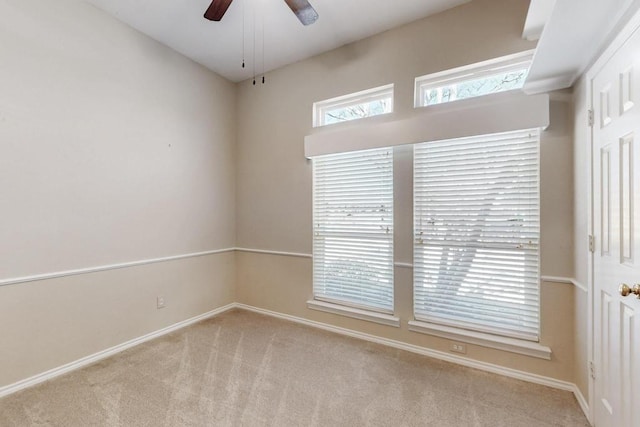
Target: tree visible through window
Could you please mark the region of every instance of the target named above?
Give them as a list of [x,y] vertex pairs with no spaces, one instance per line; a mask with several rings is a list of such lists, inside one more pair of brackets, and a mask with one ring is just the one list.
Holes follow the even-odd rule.
[[515,54],[453,69],[418,77],[415,82],[415,107],[421,107],[434,105],[519,89],[523,87],[528,74],[532,55],[532,51]]
[[528,69],[523,69],[491,76],[485,77],[454,83],[449,85],[423,89],[423,96],[422,105],[426,106],[470,98],[522,88],[528,73]]
[[327,125],[370,117],[389,113],[393,112],[393,85],[387,85],[326,100],[314,103],[313,109],[314,113],[314,127]]
[[428,142],[414,146],[414,312],[418,320],[530,340],[538,340],[539,318],[539,210],[538,165],[539,135],[537,130],[522,131],[445,141]]
[[393,311],[393,149],[385,148],[355,152],[313,157],[314,190],[313,287],[316,299],[389,313]]
[[348,106],[340,107],[324,111],[324,118],[323,122],[325,125],[347,121],[374,116],[382,114],[390,113],[392,104],[388,98],[383,98],[383,99],[366,102]]

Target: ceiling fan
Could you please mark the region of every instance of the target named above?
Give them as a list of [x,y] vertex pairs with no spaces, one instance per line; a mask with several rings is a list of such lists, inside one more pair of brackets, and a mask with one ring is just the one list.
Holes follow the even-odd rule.
[[[307,0],[284,0],[303,25],[309,25],[314,23],[318,19],[319,15]],[[212,21],[220,21],[224,15],[233,0],[213,0],[204,15],[205,18]]]

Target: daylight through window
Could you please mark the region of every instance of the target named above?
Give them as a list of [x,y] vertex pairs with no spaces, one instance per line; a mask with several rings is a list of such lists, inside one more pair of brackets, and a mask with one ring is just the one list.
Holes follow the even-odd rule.
[[314,115],[314,127],[327,125],[370,117],[393,112],[393,84],[384,86],[355,93],[314,103],[313,109]]
[[389,313],[393,311],[393,150],[388,148],[313,157],[313,168],[314,188],[313,193],[314,225],[313,248],[313,281],[314,297],[319,300]]
[[414,147],[414,312],[417,320],[534,341],[538,339],[539,323],[539,188],[538,180],[539,130],[527,130],[471,138],[423,143]]
[[417,78],[415,85],[415,107],[421,107],[439,104],[513,90],[522,88],[527,77],[532,55],[529,51],[522,53],[500,58],[425,76]]

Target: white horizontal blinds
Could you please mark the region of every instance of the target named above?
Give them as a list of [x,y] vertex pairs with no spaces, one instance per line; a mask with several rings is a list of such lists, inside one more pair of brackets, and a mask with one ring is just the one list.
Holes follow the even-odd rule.
[[539,161],[539,130],[527,130],[469,138],[423,143],[414,147],[414,308],[416,319],[522,339],[537,340],[539,328]]
[[380,149],[313,157],[314,189],[314,230],[313,249],[314,271],[314,298],[322,300],[389,313],[393,313],[393,152],[391,148]]

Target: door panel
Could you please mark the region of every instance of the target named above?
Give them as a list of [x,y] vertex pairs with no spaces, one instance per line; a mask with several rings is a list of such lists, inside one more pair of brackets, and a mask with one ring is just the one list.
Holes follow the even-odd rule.
[[631,286],[640,282],[640,263],[638,259],[639,237],[636,229],[640,221],[639,209],[640,150],[636,137],[640,132],[640,110],[637,105],[640,88],[639,74],[640,44],[640,33],[636,31],[592,80],[595,124],[593,128],[594,202],[594,230],[598,247],[594,254],[594,358],[596,369],[594,410],[596,427],[640,427],[640,412],[636,403],[640,396],[640,299],[632,294],[624,298],[617,289],[623,282]]

